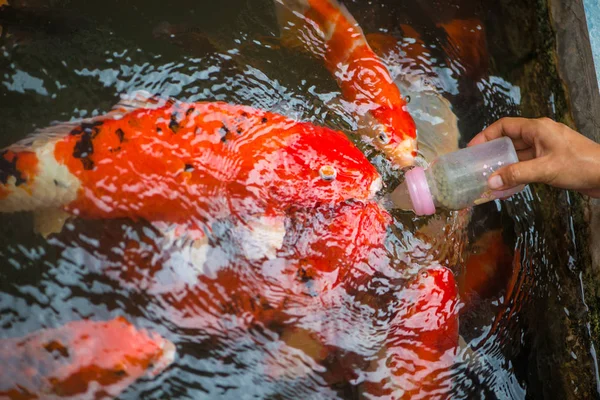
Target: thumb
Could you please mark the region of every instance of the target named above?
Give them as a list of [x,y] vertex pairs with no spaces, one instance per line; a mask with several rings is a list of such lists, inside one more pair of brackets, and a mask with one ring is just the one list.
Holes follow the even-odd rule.
[[517,186],[537,182],[546,182],[549,174],[549,166],[541,158],[540,158],[519,162],[502,168],[492,174],[488,181],[489,187],[494,190],[504,190],[516,187]]

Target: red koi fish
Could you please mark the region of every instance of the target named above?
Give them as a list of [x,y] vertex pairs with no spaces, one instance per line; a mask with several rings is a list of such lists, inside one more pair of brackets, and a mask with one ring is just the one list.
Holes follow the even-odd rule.
[[0,398],[17,399],[55,399],[60,398],[87,399],[110,398],[115,397],[138,379],[146,375],[153,376],[159,374],[173,362],[175,354],[175,346],[171,342],[154,333],[137,330],[122,317],[106,322],[80,321],[71,322],[59,328],[42,330],[20,338],[0,339]]
[[[441,267],[424,268],[401,294],[400,310],[392,323],[394,327],[389,334],[388,344],[389,364],[392,369],[392,374],[400,378],[394,384],[394,398],[412,399],[427,398],[432,394],[450,390],[452,383],[449,374],[456,357],[459,346],[459,322],[458,318],[460,307],[455,279],[450,269]],[[407,368],[412,372],[408,373]]]
[[104,116],[79,122],[59,125],[45,130],[0,152],[0,212],[38,211],[38,215],[50,209],[61,209],[72,215],[88,218],[128,218],[179,226],[201,235],[216,219],[234,217],[246,222],[249,216],[274,215],[291,206],[312,207],[321,204],[332,204],[349,199],[371,199],[382,186],[380,175],[362,153],[340,132],[292,120],[279,115],[246,107],[219,103],[188,103],[160,100],[138,92],[134,97],[123,101],[111,112]]
[[335,0],[276,0],[279,24],[284,42],[287,40],[292,45],[299,42],[312,53],[323,58],[326,66],[336,79],[344,97],[353,107],[359,117],[359,133],[372,138],[376,146],[386,154],[391,161],[402,167],[412,165],[417,154],[416,130],[414,122],[406,108],[406,103],[381,59],[374,53],[357,23],[347,10]]
[[513,271],[513,255],[514,251],[508,247],[503,238],[501,230],[493,230],[483,234],[471,247],[465,262],[465,269],[459,280],[460,294],[462,300],[468,305],[474,303],[475,299],[488,298],[498,293],[507,287]]

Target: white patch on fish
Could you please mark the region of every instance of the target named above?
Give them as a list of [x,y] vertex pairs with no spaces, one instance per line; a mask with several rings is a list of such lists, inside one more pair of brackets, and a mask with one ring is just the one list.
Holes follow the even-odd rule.
[[285,218],[282,216],[269,217],[265,216],[253,219],[246,224],[239,224],[235,229],[234,235],[241,246],[244,256],[250,260],[257,260],[262,258],[275,259],[277,252],[283,245],[284,238],[286,233],[285,226]]
[[68,204],[76,199],[80,188],[80,180],[72,174],[65,165],[59,164],[54,157],[54,150],[56,142],[42,141],[34,141],[27,150],[35,152],[38,159],[38,171],[31,184],[24,187],[16,186],[15,177],[10,177],[5,187],[10,192],[4,199],[0,200],[0,212],[7,212],[30,211],[42,208],[48,209],[61,207]]

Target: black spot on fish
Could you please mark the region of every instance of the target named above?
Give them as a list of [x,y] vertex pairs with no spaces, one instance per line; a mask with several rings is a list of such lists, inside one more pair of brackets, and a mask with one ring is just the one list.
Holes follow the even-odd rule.
[[185,164],[184,169],[185,172],[190,172],[194,170],[194,166],[191,164]]
[[195,110],[195,108],[194,107],[190,107],[186,112],[186,116],[188,116],[194,112]]
[[172,115],[171,113],[171,118],[169,124],[169,130],[170,128],[172,132],[176,134],[180,128],[180,124],[178,120],[178,115],[175,111]]
[[120,143],[123,143],[124,139],[124,135],[125,135],[122,129],[118,128],[115,132],[116,135],[118,136]]
[[119,147],[113,148],[109,150],[112,153],[118,152],[122,149],[119,145]]
[[223,126],[219,129],[219,133],[221,136],[221,140],[222,142],[226,142],[227,138],[227,136],[230,132],[228,128],[224,125],[221,125]]
[[304,283],[307,283],[313,280],[314,279],[311,273],[304,268],[302,267],[301,266],[298,270],[297,275],[300,281]]
[[162,129],[160,128],[155,129],[157,130],[157,132],[159,135],[162,134]]
[[5,152],[0,153],[0,183],[7,185],[9,177],[15,177],[15,185],[18,186],[26,182],[20,171],[16,167],[18,157],[19,156],[15,155],[12,161],[8,161],[5,156],[8,151],[3,151]]
[[71,131],[70,134],[71,135],[75,136],[80,135],[83,133],[92,133],[95,129],[97,132],[97,127],[101,126],[103,123],[103,121],[94,121],[92,122],[85,122]]
[[58,341],[50,341],[44,345],[44,349],[50,353],[56,358],[60,357],[64,358],[68,358],[69,356],[69,352],[66,346],[65,346],[61,343]]
[[94,164],[90,157],[94,151],[93,141],[99,132],[99,127],[104,123],[101,121],[94,121],[96,122],[89,123],[85,122],[78,128],[71,132],[72,136],[75,131],[79,131],[80,139],[75,145],[73,155],[76,158],[80,159],[85,170],[90,170],[94,168]]
[[56,187],[65,188],[69,187],[68,186],[62,182],[58,181],[59,180],[54,179],[54,181],[53,181]]
[[120,369],[115,371],[114,370],[115,376],[119,377],[123,377],[127,375],[126,371],[124,369]]
[[240,133],[241,135],[243,131],[242,128],[238,127],[236,130],[236,131],[239,136]]
[[265,118],[264,116],[261,120],[261,121],[263,124],[269,121],[268,120],[266,117]]

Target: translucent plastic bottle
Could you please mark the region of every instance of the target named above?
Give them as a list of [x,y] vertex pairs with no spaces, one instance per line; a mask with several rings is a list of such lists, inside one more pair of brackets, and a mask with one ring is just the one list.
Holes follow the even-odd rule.
[[500,198],[509,197],[524,188],[520,187],[506,191],[492,191],[488,186],[488,180],[492,173],[504,166],[518,162],[518,158],[514,146],[509,138],[504,137],[498,139],[441,156],[434,160],[426,170],[417,166],[406,173],[405,180],[391,195],[391,199],[397,207],[414,210],[417,215],[430,215],[435,213],[437,208],[442,208],[450,210],[458,210],[485,203]]

